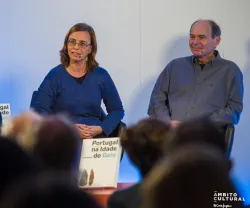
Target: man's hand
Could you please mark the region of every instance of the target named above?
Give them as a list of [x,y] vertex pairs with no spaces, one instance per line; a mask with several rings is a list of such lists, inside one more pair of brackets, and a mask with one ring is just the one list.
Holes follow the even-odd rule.
[[76,126],[79,132],[81,138],[84,139],[90,139],[103,132],[102,128],[99,126],[89,126],[82,124],[76,124]]
[[181,123],[181,121],[175,120],[170,120],[169,122],[172,127],[175,128]]

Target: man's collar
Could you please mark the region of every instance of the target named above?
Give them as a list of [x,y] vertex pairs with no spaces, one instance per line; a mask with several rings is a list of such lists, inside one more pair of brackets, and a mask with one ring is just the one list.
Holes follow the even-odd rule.
[[[208,62],[206,63],[211,63],[211,65],[212,65],[217,62],[217,61],[221,59],[221,57],[218,51],[216,49],[214,52],[215,58],[211,60]],[[192,57],[192,62],[195,64],[199,64],[199,59],[197,57],[193,56]]]

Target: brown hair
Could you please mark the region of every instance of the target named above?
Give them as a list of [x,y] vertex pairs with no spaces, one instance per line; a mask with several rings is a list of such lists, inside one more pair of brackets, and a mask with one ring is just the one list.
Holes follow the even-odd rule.
[[36,140],[36,142],[33,148],[33,153],[35,157],[42,161],[46,168],[54,170],[68,171],[70,172],[75,171],[74,168],[77,168],[79,164],[80,152],[80,138],[76,128],[68,119],[65,115],[48,115],[30,131],[30,137]]
[[184,122],[179,125],[176,130],[175,135],[173,138],[173,141],[169,141],[169,143],[166,143],[165,148],[166,146],[166,153],[171,154],[170,152],[174,151],[177,147],[187,144],[194,143],[198,143],[211,145],[217,148],[222,152],[226,154],[227,152],[227,147],[224,134],[209,117],[205,116],[201,116],[203,117],[198,117]]
[[97,45],[96,36],[93,28],[89,25],[85,23],[79,23],[77,24],[76,24],[72,27],[70,29],[67,34],[65,38],[63,47],[60,51],[60,56],[61,62],[63,66],[68,67],[70,62],[70,59],[68,53],[68,40],[70,35],[75,32],[81,31],[85,31],[89,33],[91,39],[91,43],[90,43],[92,48],[91,52],[88,56],[88,60],[86,65],[87,69],[87,71],[92,71],[99,65],[95,58],[96,57],[97,49]]
[[120,136],[121,144],[122,146],[129,156],[130,160],[140,169],[141,174],[143,177],[150,171],[152,167],[158,160],[158,159],[162,157],[164,153],[163,150],[164,144],[169,138],[171,134],[172,136],[171,130],[171,126],[168,124],[155,118],[147,118],[140,121],[139,123],[124,130],[122,132]]
[[[230,177],[228,170],[229,169],[227,160],[222,153],[222,152],[217,149],[205,144],[187,144],[177,149],[158,163],[143,182],[142,189],[144,191],[143,195],[145,200],[143,202],[142,208],[166,208],[164,207],[173,208],[181,208],[185,207],[200,208],[200,207],[207,208],[213,207],[213,204],[223,204],[219,201],[217,203],[214,197],[216,192],[221,193],[235,193],[239,196],[235,187]],[[243,207],[241,201],[232,201],[228,200],[226,204],[230,204],[230,207],[239,208]]]

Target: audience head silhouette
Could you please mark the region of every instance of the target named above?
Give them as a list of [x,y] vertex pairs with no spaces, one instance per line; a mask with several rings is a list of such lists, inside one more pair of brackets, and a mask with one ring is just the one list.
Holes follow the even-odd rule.
[[168,140],[171,135],[171,126],[164,122],[154,118],[147,118],[140,121],[139,123],[124,130],[122,132],[120,136],[121,140],[121,144],[122,146],[129,156],[131,160],[139,169],[142,175],[145,176],[156,162],[163,154],[163,145],[166,140]]
[[[154,168],[148,177],[144,181],[143,187],[145,192],[144,200],[144,208],[151,208],[155,207],[159,208],[163,207],[174,208],[201,208],[199,207],[210,208],[216,205],[224,203],[224,201],[218,201],[219,199],[215,200],[215,193],[237,193],[228,173],[228,162],[220,150],[204,144],[187,144],[177,149],[165,158]],[[228,201],[224,204],[228,204],[233,207],[243,207],[242,202],[232,201]]]

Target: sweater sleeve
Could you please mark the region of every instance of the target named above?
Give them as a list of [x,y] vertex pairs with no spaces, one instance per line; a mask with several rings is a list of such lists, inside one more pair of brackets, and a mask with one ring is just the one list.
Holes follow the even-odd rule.
[[30,107],[33,108],[37,113],[44,114],[48,114],[52,113],[53,105],[55,102],[56,97],[57,85],[54,78],[53,79],[53,74],[50,72],[44,79],[39,88],[35,99],[33,105]]
[[121,100],[115,85],[112,79],[106,70],[103,72],[102,87],[102,98],[105,105],[108,114],[105,118],[101,124],[101,126],[105,134],[105,135],[109,136],[117,126],[123,117],[124,115],[124,111]]

